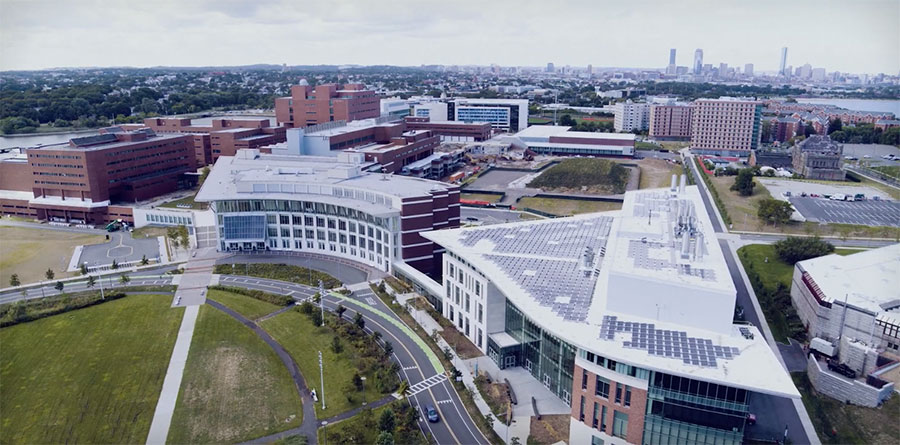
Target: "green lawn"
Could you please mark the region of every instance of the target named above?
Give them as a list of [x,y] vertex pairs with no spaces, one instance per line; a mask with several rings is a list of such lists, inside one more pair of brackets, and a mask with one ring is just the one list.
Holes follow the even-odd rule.
[[240,442],[265,436],[299,426],[302,420],[302,405],[297,389],[286,368],[273,350],[255,333],[230,316],[205,304],[200,310],[167,442],[172,443],[209,443]]
[[887,166],[880,166],[872,167],[872,169],[878,171],[894,178],[900,178],[900,166],[894,165],[889,165]]
[[170,309],[171,295],[140,295],[133,296],[6,328],[0,329],[0,383],[0,443],[145,443],[184,309]]
[[568,216],[577,214],[599,212],[621,209],[622,203],[618,202],[565,199],[533,197],[522,197],[515,206],[518,208],[529,208],[560,216]]
[[594,158],[568,158],[545,170],[538,176],[528,183],[528,187],[540,188],[546,191],[553,191],[577,193],[615,194],[624,193],[630,172],[624,167],[618,163],[608,159]]
[[257,263],[248,263],[244,264],[237,264],[232,267],[232,264],[219,264],[214,267],[214,274],[245,275],[297,283],[313,286],[318,286],[318,280],[323,281],[325,288],[328,289],[339,287],[342,283],[338,280],[330,275],[316,270],[298,266],[283,264]]
[[222,304],[248,318],[253,320],[281,309],[282,307],[244,295],[234,293],[210,288],[207,297]]
[[[327,418],[362,405],[362,397],[356,397],[351,401],[346,396],[351,385],[352,377],[357,371],[355,360],[358,356],[349,341],[343,341],[344,351],[338,355],[332,352],[331,345],[334,334],[329,327],[315,327],[307,316],[297,311],[288,311],[259,323],[265,330],[288,351],[298,365],[309,387],[321,393],[321,383],[318,362],[318,351],[322,352],[324,367],[326,402],[326,409],[322,409],[321,403],[316,404],[317,418]],[[376,400],[383,396],[376,389],[372,383],[371,376],[367,376],[369,381],[365,386],[365,400],[370,401]]]
[[805,372],[791,374],[796,386],[802,395],[802,400],[820,440],[826,444],[884,444],[895,443],[900,435],[900,424],[897,420],[897,416],[900,411],[900,398],[895,394],[879,408],[870,408],[845,404],[837,400],[818,393],[812,386]]
[[[779,258],[773,245],[755,244],[744,246],[738,249],[738,256],[743,266],[751,278],[751,283],[757,296],[767,322],[776,340],[783,343],[788,343],[787,339],[792,336],[796,329],[802,329],[802,325],[796,325],[799,320],[787,294],[787,300],[782,296],[780,300],[775,294],[780,283],[789,294],[794,267],[784,262]],[[860,251],[852,249],[836,249],[835,253],[842,255],[848,255]],[[754,272],[759,275],[763,289],[753,281],[752,276]]]
[[481,201],[485,201],[493,203],[499,202],[503,195],[495,194],[469,193],[463,193],[460,195],[460,199],[476,200]]
[[194,199],[196,194],[177,200],[167,202],[163,204],[159,205],[159,207],[178,208],[189,209],[185,207],[178,207],[178,205],[191,205],[190,209],[199,210],[204,210],[208,208],[209,204],[207,203],[195,202]]

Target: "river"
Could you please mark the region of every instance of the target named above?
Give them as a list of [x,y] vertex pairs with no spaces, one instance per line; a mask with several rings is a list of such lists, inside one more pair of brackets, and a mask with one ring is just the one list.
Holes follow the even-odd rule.
[[[39,145],[47,145],[68,142],[71,138],[87,136],[96,133],[96,130],[80,130],[68,132],[49,134],[30,134],[10,136],[0,136],[0,149],[19,147],[31,147]],[[272,126],[276,124],[274,117],[267,116],[251,115],[226,115],[222,116],[199,118],[193,119],[192,124],[199,126],[210,126],[213,119],[222,118],[235,119],[239,120],[244,119],[252,119],[268,117]]]
[[843,108],[856,111],[891,112],[896,116],[900,116],[900,100],[857,99],[823,98],[808,99],[804,98],[798,98],[797,101],[801,103],[823,104],[832,105]]

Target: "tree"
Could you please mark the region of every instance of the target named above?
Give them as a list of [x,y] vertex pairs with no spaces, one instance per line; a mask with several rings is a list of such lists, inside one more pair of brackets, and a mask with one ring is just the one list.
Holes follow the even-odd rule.
[[201,187],[207,178],[210,172],[210,167],[206,166],[201,170],[201,174],[198,183]]
[[386,408],[382,413],[379,418],[378,425],[379,431],[393,433],[395,429],[396,425],[396,421],[394,411],[390,408]]
[[762,122],[761,134],[761,138],[762,142],[771,142],[773,138],[772,137],[772,121],[767,119]]
[[183,225],[177,227],[177,232],[180,244],[186,249],[190,248],[190,242],[189,233],[187,227]]
[[114,259],[112,262],[111,267],[111,269],[115,269],[114,270],[119,268],[119,264],[118,264],[117,260]]
[[834,252],[835,246],[817,237],[788,237],[773,244],[775,251],[782,260],[791,265],[795,264],[796,262],[829,254]]
[[140,263],[142,265],[147,265],[149,264],[149,260],[147,259],[146,255],[143,255],[141,260]]
[[130,282],[130,278],[128,275],[124,274],[121,274],[119,280],[122,285],[126,285]]
[[16,287],[20,285],[21,284],[18,275],[14,273],[10,277],[10,278],[9,282],[11,287]]
[[573,126],[577,125],[577,121],[574,119],[568,114],[563,114],[559,121],[559,124],[563,126]]
[[323,323],[322,314],[318,311],[313,311],[311,314],[311,319],[314,325],[317,326],[321,326]]
[[842,122],[840,118],[833,119],[835,120],[829,122],[828,132],[827,132],[829,135],[833,133],[838,131],[842,131],[843,127],[843,126]]
[[346,307],[345,307],[341,304],[339,304],[336,309],[335,311],[338,317],[338,319],[343,319],[343,315],[346,311]]
[[64,288],[64,283],[60,281],[57,281],[54,287],[57,291],[62,292]]
[[340,354],[343,350],[343,348],[342,344],[340,340],[337,336],[333,336],[332,339],[331,346],[330,346],[332,351],[336,354]]
[[740,170],[733,184],[730,189],[738,192],[742,196],[752,196],[755,184],[753,180],[753,171],[748,168]]
[[521,445],[521,441],[519,437],[512,437],[510,440],[510,445]]
[[87,275],[88,273],[88,268],[86,264],[87,263],[81,263],[79,267],[80,267],[80,271],[81,275]]
[[804,128],[804,136],[808,138],[808,137],[812,135],[817,134],[817,132],[815,128],[812,124],[811,122],[807,122],[806,126]]
[[387,341],[384,344],[384,348],[385,356],[390,356],[393,352],[393,346],[391,342]]
[[55,276],[55,274],[53,270],[48,268],[49,269],[45,272],[45,276],[47,280],[53,280]]
[[354,318],[354,324],[361,330],[363,330],[365,325],[365,321],[361,313],[357,312]]
[[312,304],[308,301],[305,301],[300,305],[299,310],[301,313],[309,315],[313,312],[313,308]]
[[758,202],[758,217],[768,222],[772,222],[775,224],[783,224],[788,222],[793,213],[793,209],[790,203],[782,200],[772,198],[768,198]]
[[393,445],[395,444],[392,432],[382,431],[376,438],[375,445]]
[[380,331],[375,331],[372,333],[372,337],[377,344],[382,337],[382,335]]
[[362,391],[363,387],[363,382],[360,375],[358,373],[354,373],[354,374],[352,378],[352,384],[354,388],[358,391]]
[[87,287],[92,288],[94,287],[96,283],[96,279],[94,276],[90,275],[89,275],[86,283]]

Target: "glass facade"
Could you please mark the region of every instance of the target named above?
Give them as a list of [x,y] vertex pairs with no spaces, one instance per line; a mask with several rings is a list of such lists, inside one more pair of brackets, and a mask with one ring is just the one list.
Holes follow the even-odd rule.
[[511,112],[509,106],[492,106],[482,105],[475,107],[466,107],[462,106],[457,108],[457,120],[464,122],[485,122],[490,123],[495,127],[511,127]]
[[213,202],[213,208],[216,213],[220,246],[221,251],[268,250],[307,251],[343,257],[371,265],[385,271],[390,270],[391,259],[399,256],[399,216],[376,216],[350,207],[311,201],[273,200],[228,200]]
[[539,381],[570,406],[576,348],[543,330],[507,299],[505,312],[506,332],[520,343],[520,344],[500,349],[490,340],[488,344],[488,355],[502,368],[513,366],[520,366],[525,368]]
[[710,444],[740,444],[743,439],[743,432],[749,407],[749,392],[745,390],[652,371],[650,378],[647,408],[644,425],[643,444],[666,444],[687,443]]

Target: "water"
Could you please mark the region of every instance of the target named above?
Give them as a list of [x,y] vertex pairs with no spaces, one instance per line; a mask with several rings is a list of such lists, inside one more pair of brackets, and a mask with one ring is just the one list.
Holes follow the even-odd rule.
[[[76,131],[53,134],[39,134],[15,136],[11,137],[7,136],[0,136],[0,149],[18,147],[31,147],[39,145],[47,145],[68,142],[71,138],[88,136],[96,133],[96,129],[86,131]],[[224,118],[240,120],[245,119],[269,118],[271,127],[276,125],[275,117],[243,115],[227,115],[193,119],[192,124],[200,126],[210,126],[213,119]]]
[[819,99],[798,99],[798,102],[805,103],[832,105],[843,108],[856,111],[891,112],[896,116],[900,116],[900,100],[857,99],[841,99],[821,98]]

